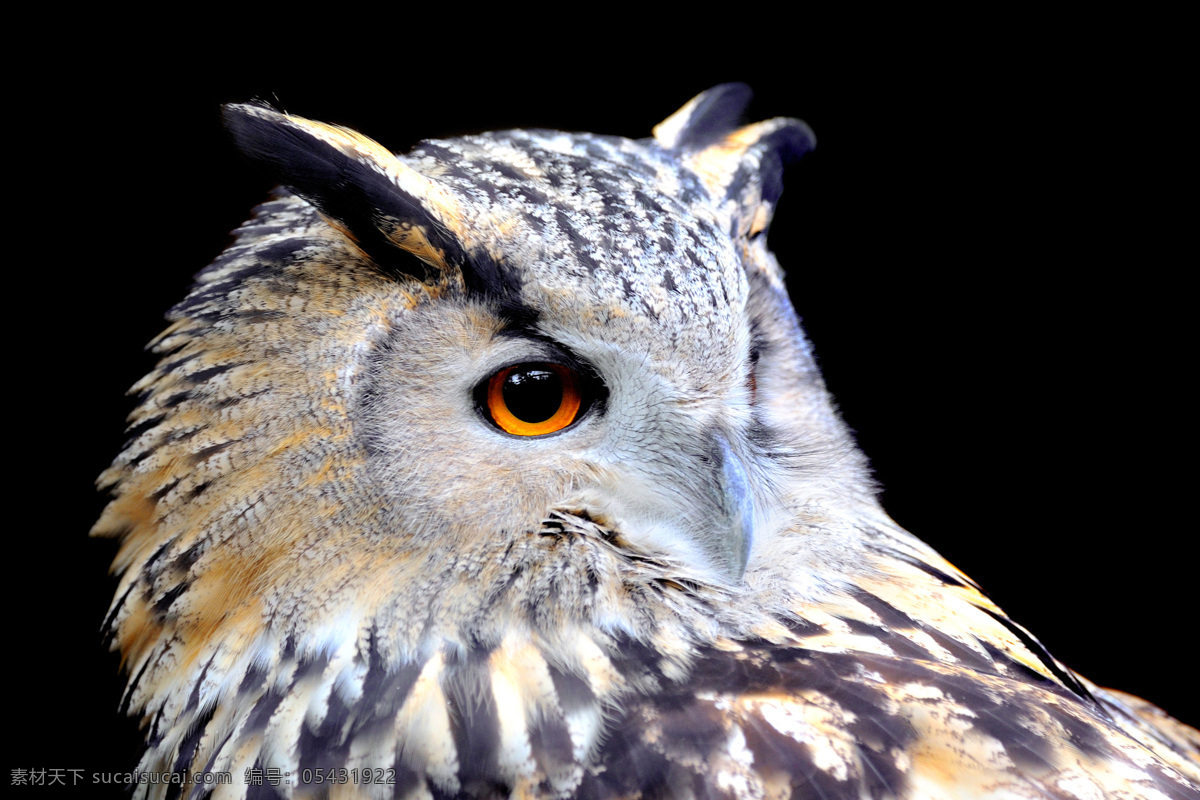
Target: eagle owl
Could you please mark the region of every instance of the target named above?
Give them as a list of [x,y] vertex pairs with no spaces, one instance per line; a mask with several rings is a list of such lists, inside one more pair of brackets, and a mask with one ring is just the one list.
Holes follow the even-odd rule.
[[236,233],[232,245],[204,271],[152,346],[162,360],[140,384],[128,444],[99,482],[114,496],[92,532],[122,539],[114,568],[121,578],[107,624],[129,676],[127,706],[143,720],[148,746],[139,770],[177,780],[140,782],[139,797],[891,798],[1200,798],[1200,735],[1141,700],[1094,686],[1059,663],[952,565],[890,520],[879,506],[863,460],[829,398],[765,240],[786,164],[814,145],[807,126],[789,118],[738,126],[749,91],[733,84],[702,93],[640,140],[523,129],[424,143],[400,157],[354,131],[244,104],[224,114],[238,147],[283,185]]

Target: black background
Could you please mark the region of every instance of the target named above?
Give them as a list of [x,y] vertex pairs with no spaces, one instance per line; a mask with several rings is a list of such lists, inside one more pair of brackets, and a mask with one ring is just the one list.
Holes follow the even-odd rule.
[[702,35],[619,27],[584,41],[579,30],[498,29],[487,45],[390,19],[390,41],[326,50],[319,37],[287,45],[229,31],[195,52],[106,39],[58,54],[68,79],[26,74],[29,102],[14,122],[8,156],[21,204],[6,238],[18,242],[17,264],[10,264],[10,414],[15,557],[8,570],[10,696],[15,697],[9,767],[120,771],[134,766],[141,735],[116,713],[123,683],[98,631],[116,582],[104,574],[116,545],[85,536],[104,503],[91,483],[118,450],[131,401],[123,394],[153,363],[140,348],[163,327],[162,315],[271,186],[233,150],[219,124],[219,103],[262,98],[293,113],[356,127],[396,151],[425,139],[503,127],[549,127],[638,137],[700,90],[727,80],[745,80],[758,92],[749,121],[780,115],[803,117],[817,133],[818,148],[791,171],[770,237],[833,394],[873,464],[888,512],[966,572],[1063,662],[1098,683],[1143,695],[1189,723],[1200,722],[1194,682],[1196,526],[1191,516],[1191,408],[1178,401],[1195,361],[1184,332],[1191,309],[1169,243],[1179,216],[1170,197],[1175,156],[1120,48],[1079,43],[1074,29],[1047,35],[965,19],[950,37],[915,19],[789,32],[751,42],[748,22],[714,20]]

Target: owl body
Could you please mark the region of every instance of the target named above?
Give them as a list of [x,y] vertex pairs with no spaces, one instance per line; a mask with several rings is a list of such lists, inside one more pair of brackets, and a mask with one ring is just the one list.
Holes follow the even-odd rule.
[[123,537],[114,568],[122,576],[108,624],[131,678],[126,703],[146,724],[145,772],[230,773],[232,784],[185,786],[182,797],[1200,797],[1200,736],[1145,703],[1092,686],[1059,663],[959,571],[889,519],[879,506],[863,460],[830,401],[765,240],[786,163],[812,147],[811,132],[794,119],[735,126],[748,95],[731,85],[699,96],[642,140],[542,131],[510,131],[424,144],[399,157],[357,133],[252,106],[229,107],[225,118],[240,148],[286,186],[235,233],[234,243],[204,272],[153,346],[162,360],[141,383],[128,446],[100,481],[114,496],[93,532]]

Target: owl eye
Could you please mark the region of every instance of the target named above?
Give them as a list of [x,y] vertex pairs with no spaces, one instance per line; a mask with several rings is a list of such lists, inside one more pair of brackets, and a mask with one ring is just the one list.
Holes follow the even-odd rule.
[[571,368],[553,363],[534,362],[515,365],[501,369],[479,386],[476,397],[478,405],[491,422],[505,432],[519,436],[540,436],[560,431],[573,423],[586,408],[583,386],[579,377]]

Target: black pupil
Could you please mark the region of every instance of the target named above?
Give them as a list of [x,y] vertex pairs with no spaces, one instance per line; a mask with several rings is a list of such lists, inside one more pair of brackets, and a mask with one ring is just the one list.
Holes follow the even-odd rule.
[[563,389],[560,377],[553,371],[542,369],[528,369],[510,374],[505,381],[502,390],[503,399],[510,413],[518,419],[528,423],[537,423],[547,420],[557,412],[562,404]]

